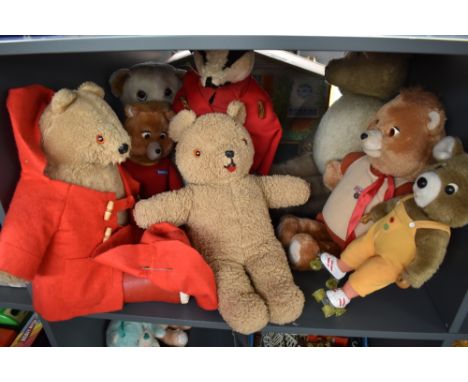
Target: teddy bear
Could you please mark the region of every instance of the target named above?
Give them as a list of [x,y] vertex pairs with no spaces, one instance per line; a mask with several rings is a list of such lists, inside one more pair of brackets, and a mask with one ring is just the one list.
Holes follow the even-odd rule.
[[170,157],[174,144],[168,135],[169,122],[174,114],[169,103],[164,102],[152,101],[144,103],[125,106],[125,116],[124,127],[131,139],[131,147],[129,159],[123,163],[123,167],[140,183],[140,194],[141,198],[147,198],[161,192],[182,188],[182,180]]
[[181,80],[185,73],[185,70],[175,68],[169,64],[153,62],[144,62],[133,66],[130,68],[122,68],[113,72],[109,79],[109,83],[112,93],[115,97],[119,98],[123,106],[131,104],[142,103],[152,101],[162,101],[172,103],[176,94],[180,88],[182,83]]
[[282,128],[273,108],[272,102],[268,94],[260,87],[251,74],[254,65],[255,51],[227,50],[212,50],[206,51],[200,50],[193,53],[196,71],[191,70],[186,73],[183,79],[183,84],[176,96],[173,103],[173,111],[178,112],[184,109],[193,110],[197,116],[213,112],[225,113],[230,102],[234,100],[238,100],[244,103],[247,111],[245,126],[251,136],[255,149],[255,155],[251,172],[262,175],[268,175],[282,135]]
[[398,93],[407,77],[409,60],[409,55],[391,53],[353,52],[340,59],[331,60],[326,66],[325,78],[329,83],[338,87],[343,95],[327,110],[322,118],[315,134],[313,145],[313,157],[321,173],[324,173],[326,164],[331,160],[341,160],[350,152],[354,152],[360,149],[359,135],[365,131],[370,120],[383,105]]
[[106,343],[108,347],[160,347],[159,341],[169,346],[174,346],[181,347],[186,346],[188,339],[188,334],[182,330],[188,327],[170,327],[167,325],[147,323],[122,321],[118,320],[114,320],[110,322],[106,331]]
[[397,196],[411,193],[412,182],[420,171],[432,160],[431,153],[434,146],[445,134],[444,126],[446,118],[444,108],[435,95],[419,88],[403,89],[398,96],[384,105],[376,114],[368,126],[368,130],[360,135],[363,153],[350,153],[341,161],[330,161],[324,175],[324,183],[333,189],[316,221],[289,215],[283,216],[278,227],[278,235],[284,246],[288,248],[289,258],[294,269],[301,270],[311,270],[310,263],[320,252],[325,251],[337,255],[355,238],[365,233],[370,228],[370,224],[362,224],[359,219],[374,206],[379,203]]
[[32,282],[33,307],[45,319],[51,321],[64,320],[83,315],[122,309],[124,302],[154,301],[183,302],[192,295],[203,309],[217,309],[217,295],[213,272],[200,254],[191,246],[185,233],[176,227],[165,224],[153,226],[144,232],[128,221],[132,220],[129,212],[134,206],[139,186],[119,164],[128,158],[131,147],[130,137],[109,105],[105,102],[103,89],[92,82],[85,82],[76,89],[62,89],[55,92],[38,84],[10,90],[7,102],[22,169],[20,179],[5,219],[0,240],[0,270],[3,275],[11,275]]
[[261,330],[268,322],[283,324],[294,321],[302,312],[305,297],[294,282],[284,250],[275,236],[268,209],[304,204],[310,195],[309,185],[303,179],[287,176],[256,176],[248,174],[254,159],[254,146],[248,131],[243,127],[246,117],[246,108],[240,101],[233,101],[228,105],[227,113],[209,113],[198,117],[192,110],[184,110],[178,113],[170,123],[169,136],[177,142],[175,161],[187,186],[179,190],[163,193],[137,203],[134,210],[135,221],[140,227],[145,228],[157,222],[167,222],[177,225],[186,225],[188,234],[194,247],[199,250],[213,269],[216,278],[220,314],[232,329],[245,335]]
[[[338,280],[342,279],[348,272],[352,272],[343,287],[326,292],[327,303],[336,308],[345,308],[353,298],[359,296],[364,297],[393,283],[403,287],[419,288],[433,276],[443,261],[446,253],[452,228],[464,227],[468,222],[468,154],[464,153],[460,141],[447,136],[440,143],[442,153],[449,154],[453,157],[425,169],[416,179],[413,186],[413,194],[383,202],[373,207],[364,218],[373,222],[367,233],[352,242],[341,255],[339,260],[334,256],[325,252],[321,254],[320,258],[325,268]],[[439,149],[439,144],[433,148],[436,153]]]

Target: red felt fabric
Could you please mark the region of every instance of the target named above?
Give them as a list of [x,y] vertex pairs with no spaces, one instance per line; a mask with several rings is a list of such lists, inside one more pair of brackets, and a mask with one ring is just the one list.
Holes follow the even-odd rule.
[[[173,109],[176,113],[185,108],[181,97],[186,99],[190,108],[199,116],[207,113],[216,112],[225,113],[230,102],[234,100],[239,100],[245,104],[247,113],[245,125],[251,136],[255,149],[255,156],[251,172],[266,176],[269,172],[282,135],[281,125],[273,109],[272,103],[267,93],[260,87],[251,75],[242,81],[235,83],[224,85],[219,88],[202,87],[198,74],[193,71],[188,71],[184,77],[183,85],[175,97],[173,104]],[[264,116],[259,115],[259,101],[264,106]],[[214,97],[212,103],[208,102]]]
[[[182,291],[195,296],[200,293],[204,309],[217,309],[217,299],[213,272],[198,253],[189,245],[184,233],[176,227],[163,226],[146,234],[144,241],[140,242],[142,231],[130,225],[121,228],[117,221],[117,212],[133,208],[139,185],[122,169],[120,170],[127,197],[117,200],[114,193],[101,192],[59,181],[49,179],[43,173],[47,161],[41,149],[38,123],[40,116],[53,95],[53,91],[38,85],[10,90],[7,102],[22,167],[22,173],[4,223],[0,243],[0,269],[22,278],[32,280],[34,309],[46,319],[52,321],[63,320],[82,315],[121,309],[123,305],[122,269],[119,257],[105,265],[94,257],[99,253],[105,254],[101,247],[109,249],[124,244],[129,258],[135,253],[139,260],[157,261],[159,255],[167,260],[171,267],[185,273],[161,281],[153,277],[165,290],[176,292]],[[172,258],[160,254],[171,250],[171,242],[161,246],[167,231],[173,232],[178,229],[177,255]],[[104,213],[109,200],[114,201],[115,206],[109,222],[104,220]],[[113,233],[109,240],[102,244],[104,233],[107,227],[113,228]],[[162,235],[148,240],[153,235]],[[134,246],[128,244],[139,243]]]
[[179,189],[183,186],[183,182],[177,169],[169,158],[163,158],[156,164],[149,166],[144,166],[128,160],[124,162],[123,166],[133,178],[140,183],[140,197],[146,199],[152,196],[166,191]]

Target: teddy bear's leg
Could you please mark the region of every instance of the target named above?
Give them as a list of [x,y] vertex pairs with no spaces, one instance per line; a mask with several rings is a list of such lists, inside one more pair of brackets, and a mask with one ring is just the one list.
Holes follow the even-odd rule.
[[233,330],[243,334],[250,334],[259,331],[266,326],[269,320],[269,315],[267,307],[262,298],[256,293],[246,272],[243,266],[237,263],[226,261],[215,261],[211,264],[216,278],[219,304],[219,311],[222,317]]
[[287,248],[288,255],[292,268],[296,270],[303,271],[311,270],[310,263],[312,260],[316,259],[320,252],[324,251],[335,254],[339,254],[340,250],[339,246],[333,242],[323,223],[310,219],[298,219],[298,224],[300,232],[293,236],[289,245]]
[[246,267],[256,290],[265,300],[269,310],[270,322],[277,324],[283,324],[294,321],[301,315],[304,304],[304,296],[301,290],[295,285],[284,251],[278,241],[261,247],[255,255],[246,263]]

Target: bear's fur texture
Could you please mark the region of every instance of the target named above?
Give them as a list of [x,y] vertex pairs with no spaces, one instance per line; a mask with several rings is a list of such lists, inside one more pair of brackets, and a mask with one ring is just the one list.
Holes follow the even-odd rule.
[[275,236],[268,209],[304,204],[310,195],[308,184],[304,180],[288,176],[268,176],[256,177],[249,174],[254,154],[253,142],[243,125],[246,114],[244,105],[236,100],[228,105],[227,113],[209,113],[197,118],[194,112],[185,110],[177,114],[171,122],[168,134],[176,141],[176,163],[187,185],[182,189],[157,195],[149,199],[138,202],[133,213],[138,226],[145,228],[154,223],[166,221],[176,225],[186,224],[193,246],[203,255],[214,271],[217,282],[220,314],[235,331],[246,334],[261,330],[267,323],[284,324],[299,318],[303,308],[304,296],[293,280],[284,251]]

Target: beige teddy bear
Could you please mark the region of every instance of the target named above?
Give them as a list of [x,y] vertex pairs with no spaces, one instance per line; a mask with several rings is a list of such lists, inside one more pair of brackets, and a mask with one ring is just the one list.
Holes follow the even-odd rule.
[[134,213],[137,224],[145,228],[155,223],[165,221],[177,225],[186,224],[192,243],[203,255],[214,271],[217,282],[219,305],[219,311],[228,324],[236,331],[246,334],[261,330],[269,322],[280,324],[291,322],[299,317],[303,308],[304,296],[295,284],[282,246],[276,238],[270,219],[268,208],[277,208],[303,204],[307,201],[310,192],[308,183],[298,178],[287,176],[268,176],[256,177],[249,174],[254,155],[252,140],[243,125],[246,114],[245,106],[237,100],[228,105],[227,113],[210,113],[197,118],[194,112],[185,110],[175,116],[169,127],[169,135],[176,143],[176,163],[187,185],[180,190],[163,193],[137,203]]

